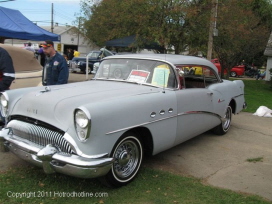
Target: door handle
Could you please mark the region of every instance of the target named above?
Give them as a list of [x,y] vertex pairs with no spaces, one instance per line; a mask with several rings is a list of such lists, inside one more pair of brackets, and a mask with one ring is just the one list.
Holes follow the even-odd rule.
[[207,92],[208,95],[213,95],[213,92]]

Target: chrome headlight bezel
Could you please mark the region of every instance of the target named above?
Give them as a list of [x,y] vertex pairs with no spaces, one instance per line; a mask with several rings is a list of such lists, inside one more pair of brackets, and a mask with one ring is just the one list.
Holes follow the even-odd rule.
[[89,112],[86,108],[82,107],[81,107],[74,109],[74,122],[75,128],[79,141],[84,142],[89,138],[89,136],[91,128],[91,117]]
[[8,95],[4,92],[2,92],[0,98],[1,114],[3,117],[7,117],[8,115],[9,102],[9,98]]

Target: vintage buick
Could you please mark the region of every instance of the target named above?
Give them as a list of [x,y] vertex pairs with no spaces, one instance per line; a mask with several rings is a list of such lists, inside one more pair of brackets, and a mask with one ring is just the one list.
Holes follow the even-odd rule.
[[130,55],[117,55],[104,58],[101,62],[94,78],[89,81],[53,86],[26,88],[11,90],[1,93],[1,112],[5,119],[6,125],[0,132],[0,138],[2,149],[10,151],[21,158],[43,168],[46,173],[52,173],[57,172],[81,178],[91,178],[100,177],[105,184],[116,187],[125,185],[133,180],[139,171],[144,155],[154,155],[207,131],[212,130],[215,134],[222,135],[228,132],[231,124],[232,114],[238,114],[246,105],[244,98],[244,85],[241,80],[231,81],[220,79],[214,64],[202,58],[177,55],[154,54],[148,55],[132,54]]

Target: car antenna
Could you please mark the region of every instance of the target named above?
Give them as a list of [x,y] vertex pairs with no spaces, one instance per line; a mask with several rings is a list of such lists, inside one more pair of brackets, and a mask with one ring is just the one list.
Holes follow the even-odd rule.
[[165,93],[165,70],[163,70],[164,73],[163,76],[164,74],[163,79],[164,77],[163,82],[163,93]]

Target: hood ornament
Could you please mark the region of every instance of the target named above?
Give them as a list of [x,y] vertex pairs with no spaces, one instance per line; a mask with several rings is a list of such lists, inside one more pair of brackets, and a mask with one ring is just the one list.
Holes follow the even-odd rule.
[[51,91],[51,88],[49,86],[45,86],[44,89],[45,90],[41,90],[38,94],[37,92],[36,96],[42,95],[40,94]]
[[45,90],[43,91],[40,92],[47,92],[51,91],[51,88],[49,86],[45,86]]

